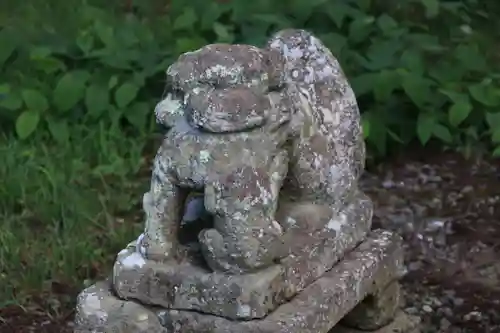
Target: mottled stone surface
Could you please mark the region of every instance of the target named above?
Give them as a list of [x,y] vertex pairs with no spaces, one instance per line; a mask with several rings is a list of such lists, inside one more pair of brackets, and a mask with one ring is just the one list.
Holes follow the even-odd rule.
[[338,61],[331,52],[318,38],[303,30],[287,29],[277,33],[269,40],[266,49],[279,53],[284,60],[284,88],[296,107],[290,124],[292,144],[289,175],[285,187],[287,191],[300,193],[300,196],[314,202],[328,202],[335,211],[340,211],[355,189],[365,164],[365,145],[361,129],[360,113],[354,93]]
[[278,261],[290,255],[289,249],[293,242],[275,216],[280,203],[285,197],[289,201],[316,205],[320,210],[326,207],[337,217],[350,202],[358,187],[357,182],[364,166],[365,149],[361,129],[359,111],[354,94],[335,57],[317,38],[302,30],[285,30],[275,35],[264,49],[246,45],[209,45],[199,50],[182,55],[167,71],[168,85],[166,98],[158,104],[155,113],[159,122],[170,128],[155,159],[150,191],[145,196],[146,228],[139,245],[140,252],[148,259],[163,263],[177,260],[179,246],[177,236],[180,212],[188,189],[203,190],[206,210],[214,216],[214,227],[200,232],[198,239],[205,259],[211,270],[228,274],[245,274],[271,267]]
[[[162,310],[144,307],[156,314],[162,326],[166,327],[168,332],[181,333],[193,332],[202,333],[280,333],[326,333],[333,327],[362,300],[369,295],[378,293],[393,281],[397,280],[402,273],[403,267],[400,236],[384,231],[378,230],[371,233],[367,240],[350,253],[332,269],[306,288],[287,303],[282,305],[263,319],[247,321],[235,321],[190,311]],[[80,294],[76,322],[92,327],[109,325],[105,318],[116,318],[123,301],[110,294],[109,282],[105,289],[102,285],[89,288]],[[100,319],[94,316],[97,302],[100,302]],[[136,318],[131,316],[123,319],[132,325]],[[401,332],[413,332],[410,330],[401,330]],[[157,322],[151,319],[152,323]],[[130,301],[126,302],[136,304]]]
[[83,291],[78,295],[75,319],[75,333],[166,333],[170,332],[166,328],[162,326],[154,310],[137,303],[120,299],[115,296],[111,288],[111,280],[99,282]]
[[[189,309],[236,319],[246,319],[263,317],[332,268],[335,263],[342,258],[343,254],[351,250],[364,239],[371,225],[371,201],[359,191],[356,199],[338,216],[332,219],[330,210],[322,211],[313,206],[302,205],[286,206],[288,220],[280,223],[296,243],[288,250],[291,254],[279,264],[250,274],[234,275],[212,272],[201,264],[196,255],[188,253],[182,262],[167,265],[143,258],[137,250],[136,245],[132,244],[118,255],[113,274],[114,287],[120,297],[138,300],[145,304],[152,304],[174,309]],[[317,225],[324,225],[322,229],[315,229]]]

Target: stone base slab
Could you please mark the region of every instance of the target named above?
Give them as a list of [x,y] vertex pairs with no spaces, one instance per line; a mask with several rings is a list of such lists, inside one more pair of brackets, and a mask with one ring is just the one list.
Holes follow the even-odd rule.
[[328,214],[321,214],[318,210],[315,215],[311,213],[312,205],[295,205],[295,209],[288,210],[288,216],[303,222],[295,224],[306,225],[313,215],[325,227],[311,231],[292,228],[293,236],[291,255],[278,264],[253,274],[233,275],[212,272],[207,268],[203,268],[203,260],[187,253],[181,262],[159,263],[144,259],[138,252],[133,244],[118,254],[113,273],[113,285],[118,296],[125,299],[134,299],[141,303],[177,310],[191,310],[228,318],[248,320],[264,317],[291,298],[329,270],[347,253],[352,250],[364,240],[371,227],[372,201],[360,191],[351,204],[338,216],[333,218]]
[[[111,281],[101,282],[83,291],[78,298],[76,321],[76,332],[81,333],[127,332],[142,333],[164,332],[175,333],[308,333],[320,333],[337,332],[337,323],[369,295],[375,295],[399,278],[403,269],[403,258],[400,237],[390,232],[377,230],[369,235],[368,239],[349,254],[329,271],[290,300],[262,319],[243,321],[238,321],[192,311],[167,310],[141,305],[133,301],[122,300],[115,296],[112,290]],[[414,333],[414,326],[406,320],[398,319],[392,323],[403,327],[397,332],[406,333]],[[357,332],[343,327],[341,333]]]

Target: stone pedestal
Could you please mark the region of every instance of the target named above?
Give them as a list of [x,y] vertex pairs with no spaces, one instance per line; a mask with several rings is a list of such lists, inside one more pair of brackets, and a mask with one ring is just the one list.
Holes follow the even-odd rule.
[[99,283],[84,290],[78,298],[75,333],[108,332],[154,333],[152,332],[199,333],[294,333],[353,333],[361,331],[414,333],[418,333],[418,319],[406,315],[398,311],[400,300],[399,286],[397,282],[403,271],[403,257],[400,237],[387,231],[377,230],[370,233],[365,241],[348,254],[330,270],[291,299],[263,318],[247,320],[237,320],[186,310],[169,310],[151,306],[142,305],[134,301],[120,299],[113,290],[111,280]]
[[[187,251],[179,262],[160,263],[144,259],[136,248],[135,243],[131,243],[127,248],[119,253],[113,270],[113,286],[118,296],[124,299],[133,299],[144,304],[179,310],[191,310],[232,319],[248,320],[262,318],[294,296],[333,267],[345,254],[353,249],[366,237],[371,225],[372,203],[366,196],[359,192],[356,198],[339,216],[332,218],[327,213],[323,216],[317,212],[315,217],[324,220],[319,223],[325,227],[310,231],[305,228],[286,227],[293,235],[294,242],[289,256],[278,264],[251,274],[231,275],[212,271],[204,264],[199,252]],[[304,214],[294,214],[295,211],[307,208],[314,211],[314,206],[308,205],[288,210],[290,216],[294,216],[297,221],[302,222]]]

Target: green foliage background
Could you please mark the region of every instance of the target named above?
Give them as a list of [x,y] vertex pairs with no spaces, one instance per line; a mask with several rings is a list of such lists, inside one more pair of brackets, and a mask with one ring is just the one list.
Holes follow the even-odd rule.
[[[13,130],[22,139],[28,138],[36,131],[46,131],[54,141],[68,141],[70,125],[74,123],[144,132],[153,130],[152,108],[161,95],[165,68],[181,53],[215,42],[262,44],[270,34],[279,29],[291,27],[309,29],[320,37],[338,57],[349,77],[361,104],[366,139],[376,154],[384,155],[392,147],[409,144],[416,138],[424,145],[434,138],[448,146],[464,149],[467,154],[478,142],[486,142],[494,155],[500,156],[500,76],[497,53],[493,49],[494,35],[488,36],[480,33],[482,25],[489,23],[491,31],[496,29],[491,5],[475,0],[450,1],[424,0],[375,1],[369,0],[293,0],[287,1],[253,0],[210,1],[202,0],[158,2],[154,1],[122,4],[134,9],[135,13],[126,12],[122,6],[103,5],[100,1],[71,0],[63,3],[52,0],[37,5],[20,3],[2,11],[11,13],[0,33],[0,93],[4,96],[0,101],[0,124],[7,130]],[[16,22],[17,16],[30,24]]]

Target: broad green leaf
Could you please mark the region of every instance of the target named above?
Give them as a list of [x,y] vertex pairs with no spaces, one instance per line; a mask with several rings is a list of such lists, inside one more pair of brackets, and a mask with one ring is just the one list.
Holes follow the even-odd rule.
[[102,42],[103,43],[108,46],[113,45],[115,42],[114,30],[113,26],[105,24],[102,21],[96,20],[94,24],[94,29],[97,35]]
[[380,29],[383,33],[387,34],[392,31],[398,27],[398,24],[396,20],[390,16],[386,14],[382,14],[377,20],[377,24]]
[[343,36],[337,33],[328,33],[320,35],[320,38],[327,46],[332,52],[333,54],[337,56],[341,54],[344,48],[347,44],[347,39]]
[[40,119],[40,113],[36,111],[32,110],[27,110],[20,114],[16,121],[15,127],[17,135],[22,139],[25,139],[31,135],[36,129],[39,123]]
[[53,50],[47,47],[36,47],[30,51],[30,60],[33,67],[47,74],[53,74],[58,71],[62,71],[66,69],[66,66],[63,61],[60,60],[53,56]]
[[363,136],[365,139],[370,136],[370,121],[363,113],[362,118],[362,126]]
[[453,54],[461,63],[465,69],[472,70],[480,71],[487,70],[488,67],[485,56],[481,52],[477,44],[472,44],[462,44],[458,45],[456,49],[454,50]]
[[94,35],[91,32],[87,31],[82,31],[78,36],[76,40],[76,44],[79,48],[84,54],[88,54],[93,48],[94,47],[95,39]]
[[428,34],[420,33],[412,33],[414,34],[409,34],[405,36],[412,45],[419,48],[419,49],[424,50],[431,52],[435,52],[439,53],[448,50],[448,48],[440,44],[439,38],[437,36]]
[[[299,22],[303,22],[308,20],[313,15],[314,11],[318,9],[317,8],[330,0],[310,0],[306,1],[300,0],[287,0],[287,6],[292,14],[293,13],[294,18]],[[278,12],[280,16],[284,16],[279,12]],[[271,1],[266,3],[272,3]]]
[[265,23],[260,25],[262,26],[271,25],[275,25],[275,26],[284,28],[290,26],[292,23],[287,18],[280,15],[270,14],[254,14],[251,18],[257,22]]
[[491,137],[491,141],[494,143],[500,143],[500,128],[497,128],[493,130]]
[[439,89],[439,93],[440,92],[449,98],[453,103],[458,104],[466,103],[470,104],[470,100],[468,95],[463,93],[451,90],[445,89]]
[[451,143],[453,140],[452,136],[448,128],[439,123],[435,123],[433,126],[432,130],[432,134],[436,137],[440,139],[442,141],[446,143]]
[[500,146],[497,146],[494,150],[492,154],[493,157],[496,158],[500,157]]
[[0,84],[0,94],[5,94],[10,93],[11,89],[10,85],[8,84]]
[[118,83],[118,77],[115,75],[113,75],[109,80],[108,85],[108,89],[110,90],[114,88]]
[[16,49],[17,47],[17,43],[12,36],[8,35],[8,34],[5,29],[4,30],[0,30],[0,69],[4,64],[8,59],[9,59]]
[[436,122],[434,118],[430,115],[423,112],[419,114],[417,121],[417,128],[416,130],[418,138],[422,144],[423,145],[425,146],[430,139],[433,133]]
[[4,108],[12,111],[17,110],[21,108],[23,104],[23,100],[22,99],[19,95],[14,92],[10,92],[6,93],[2,96],[0,96],[0,108]]
[[364,68],[370,68],[370,64],[368,60],[365,57],[365,56],[358,53],[349,48],[345,48],[346,52],[344,56],[345,58],[349,58],[351,63],[357,67]]
[[123,83],[115,92],[115,100],[116,104],[119,108],[123,108],[125,107],[133,101],[136,97],[138,93],[140,88],[136,83],[132,81],[130,81]]
[[375,18],[371,16],[366,16],[364,17],[360,17],[355,19],[350,23],[349,27],[348,40],[349,42],[358,43],[366,40],[372,32],[373,25]]
[[137,130],[142,131],[146,128],[146,125],[150,112],[148,103],[144,102],[138,102],[128,107],[124,114],[125,118],[127,119],[129,123],[133,125]]
[[369,93],[373,91],[374,87],[375,86],[378,74],[376,73],[365,73],[351,79],[350,82],[356,95],[358,98]]
[[104,84],[95,83],[88,86],[85,93],[85,104],[87,109],[87,113],[90,117],[94,118],[98,118],[109,106],[110,102],[109,93],[108,87]]
[[129,50],[135,50],[139,47],[140,49],[140,40],[137,33],[136,33],[138,29],[136,25],[132,24],[133,21],[128,21],[121,29],[117,29],[115,35],[117,40],[122,47]]
[[431,95],[430,82],[421,76],[411,73],[403,73],[402,78],[402,86],[406,94],[416,106],[423,107],[428,100]]
[[461,103],[455,103],[449,108],[448,113],[448,118],[451,125],[456,127],[457,126],[461,124],[469,115],[472,110],[472,105],[468,102],[463,102]]
[[234,38],[228,27],[224,25],[217,22],[216,21],[213,25],[213,29],[217,37],[218,42],[225,43],[232,43],[234,39]]
[[367,12],[369,9],[372,2],[372,0],[356,0],[355,3],[363,12]]
[[30,60],[43,59],[48,57],[52,54],[52,50],[50,48],[41,46],[43,47],[35,47],[29,51],[29,56]]
[[339,29],[342,28],[343,23],[351,9],[348,5],[338,2],[335,5],[331,6],[329,6],[330,10],[328,10],[327,14]]
[[206,41],[202,38],[198,37],[193,37],[189,38],[185,37],[181,37],[176,39],[175,46],[175,52],[179,54],[182,53],[192,51],[198,49],[204,45],[206,45]]
[[428,18],[432,18],[438,15],[440,6],[439,0],[420,0],[424,6],[426,10],[426,17]]
[[49,105],[47,98],[41,93],[37,90],[33,89],[24,89],[21,93],[23,101],[29,110],[38,112],[40,113],[45,111],[48,109]]
[[390,70],[383,70],[377,75],[374,87],[374,91],[375,99],[380,102],[384,102],[388,101],[392,94],[400,85],[399,75],[396,71]]
[[451,82],[459,82],[464,81],[464,77],[468,74],[468,71],[462,67],[456,65],[456,63],[447,62],[441,61],[443,62],[439,62],[432,67],[431,68],[427,67],[427,71],[429,76],[434,79],[438,82],[443,86],[447,86]]
[[385,155],[387,150],[387,136],[388,132],[387,130],[387,126],[383,118],[379,112],[375,111],[369,111],[364,113],[364,117],[370,123],[369,130],[369,135],[367,138],[368,141],[373,144],[381,155]]
[[68,142],[70,138],[70,132],[69,127],[66,121],[62,120],[58,120],[53,118],[47,120],[47,123],[49,131],[54,140],[60,144],[63,144]]
[[126,71],[133,70],[133,62],[138,61],[140,57],[138,50],[134,50],[130,49],[131,50],[121,50],[117,54],[116,52],[105,54],[99,57],[99,61],[107,67],[111,67],[111,68],[120,70],[121,71]]
[[375,71],[387,68],[392,68],[395,63],[396,58],[395,56],[400,50],[404,45],[397,40],[389,40],[383,42],[373,43],[368,50],[366,54],[368,61],[368,69]]
[[483,82],[469,86],[469,91],[472,97],[477,101],[487,106],[491,107],[500,105],[500,89],[496,88],[491,84],[487,82]]
[[63,71],[66,69],[66,65],[60,60],[54,57],[48,57],[46,58],[42,58],[35,60],[32,61],[33,66],[34,68],[43,72],[47,74],[54,75],[58,72]]
[[188,5],[184,9],[183,13],[176,18],[173,24],[173,30],[175,31],[184,30],[188,30],[193,29],[193,28],[198,20],[198,18],[193,8]]
[[220,17],[224,14],[225,10],[222,6],[215,2],[209,2],[208,4],[207,2],[205,9],[201,18],[201,26],[203,30],[209,30],[213,25],[213,23],[218,21]]
[[54,104],[59,111],[64,112],[68,111],[74,107],[84,97],[85,91],[86,83],[89,77],[88,72],[82,71],[75,71],[64,74],[60,79],[56,85],[53,94],[53,100]]
[[491,112],[487,112],[485,117],[486,119],[486,121],[491,129],[495,129],[500,128],[500,112],[494,112],[496,113]]
[[407,49],[402,53],[400,61],[401,61],[401,66],[418,75],[423,75],[425,71],[425,65],[421,54],[418,50],[412,49]]

